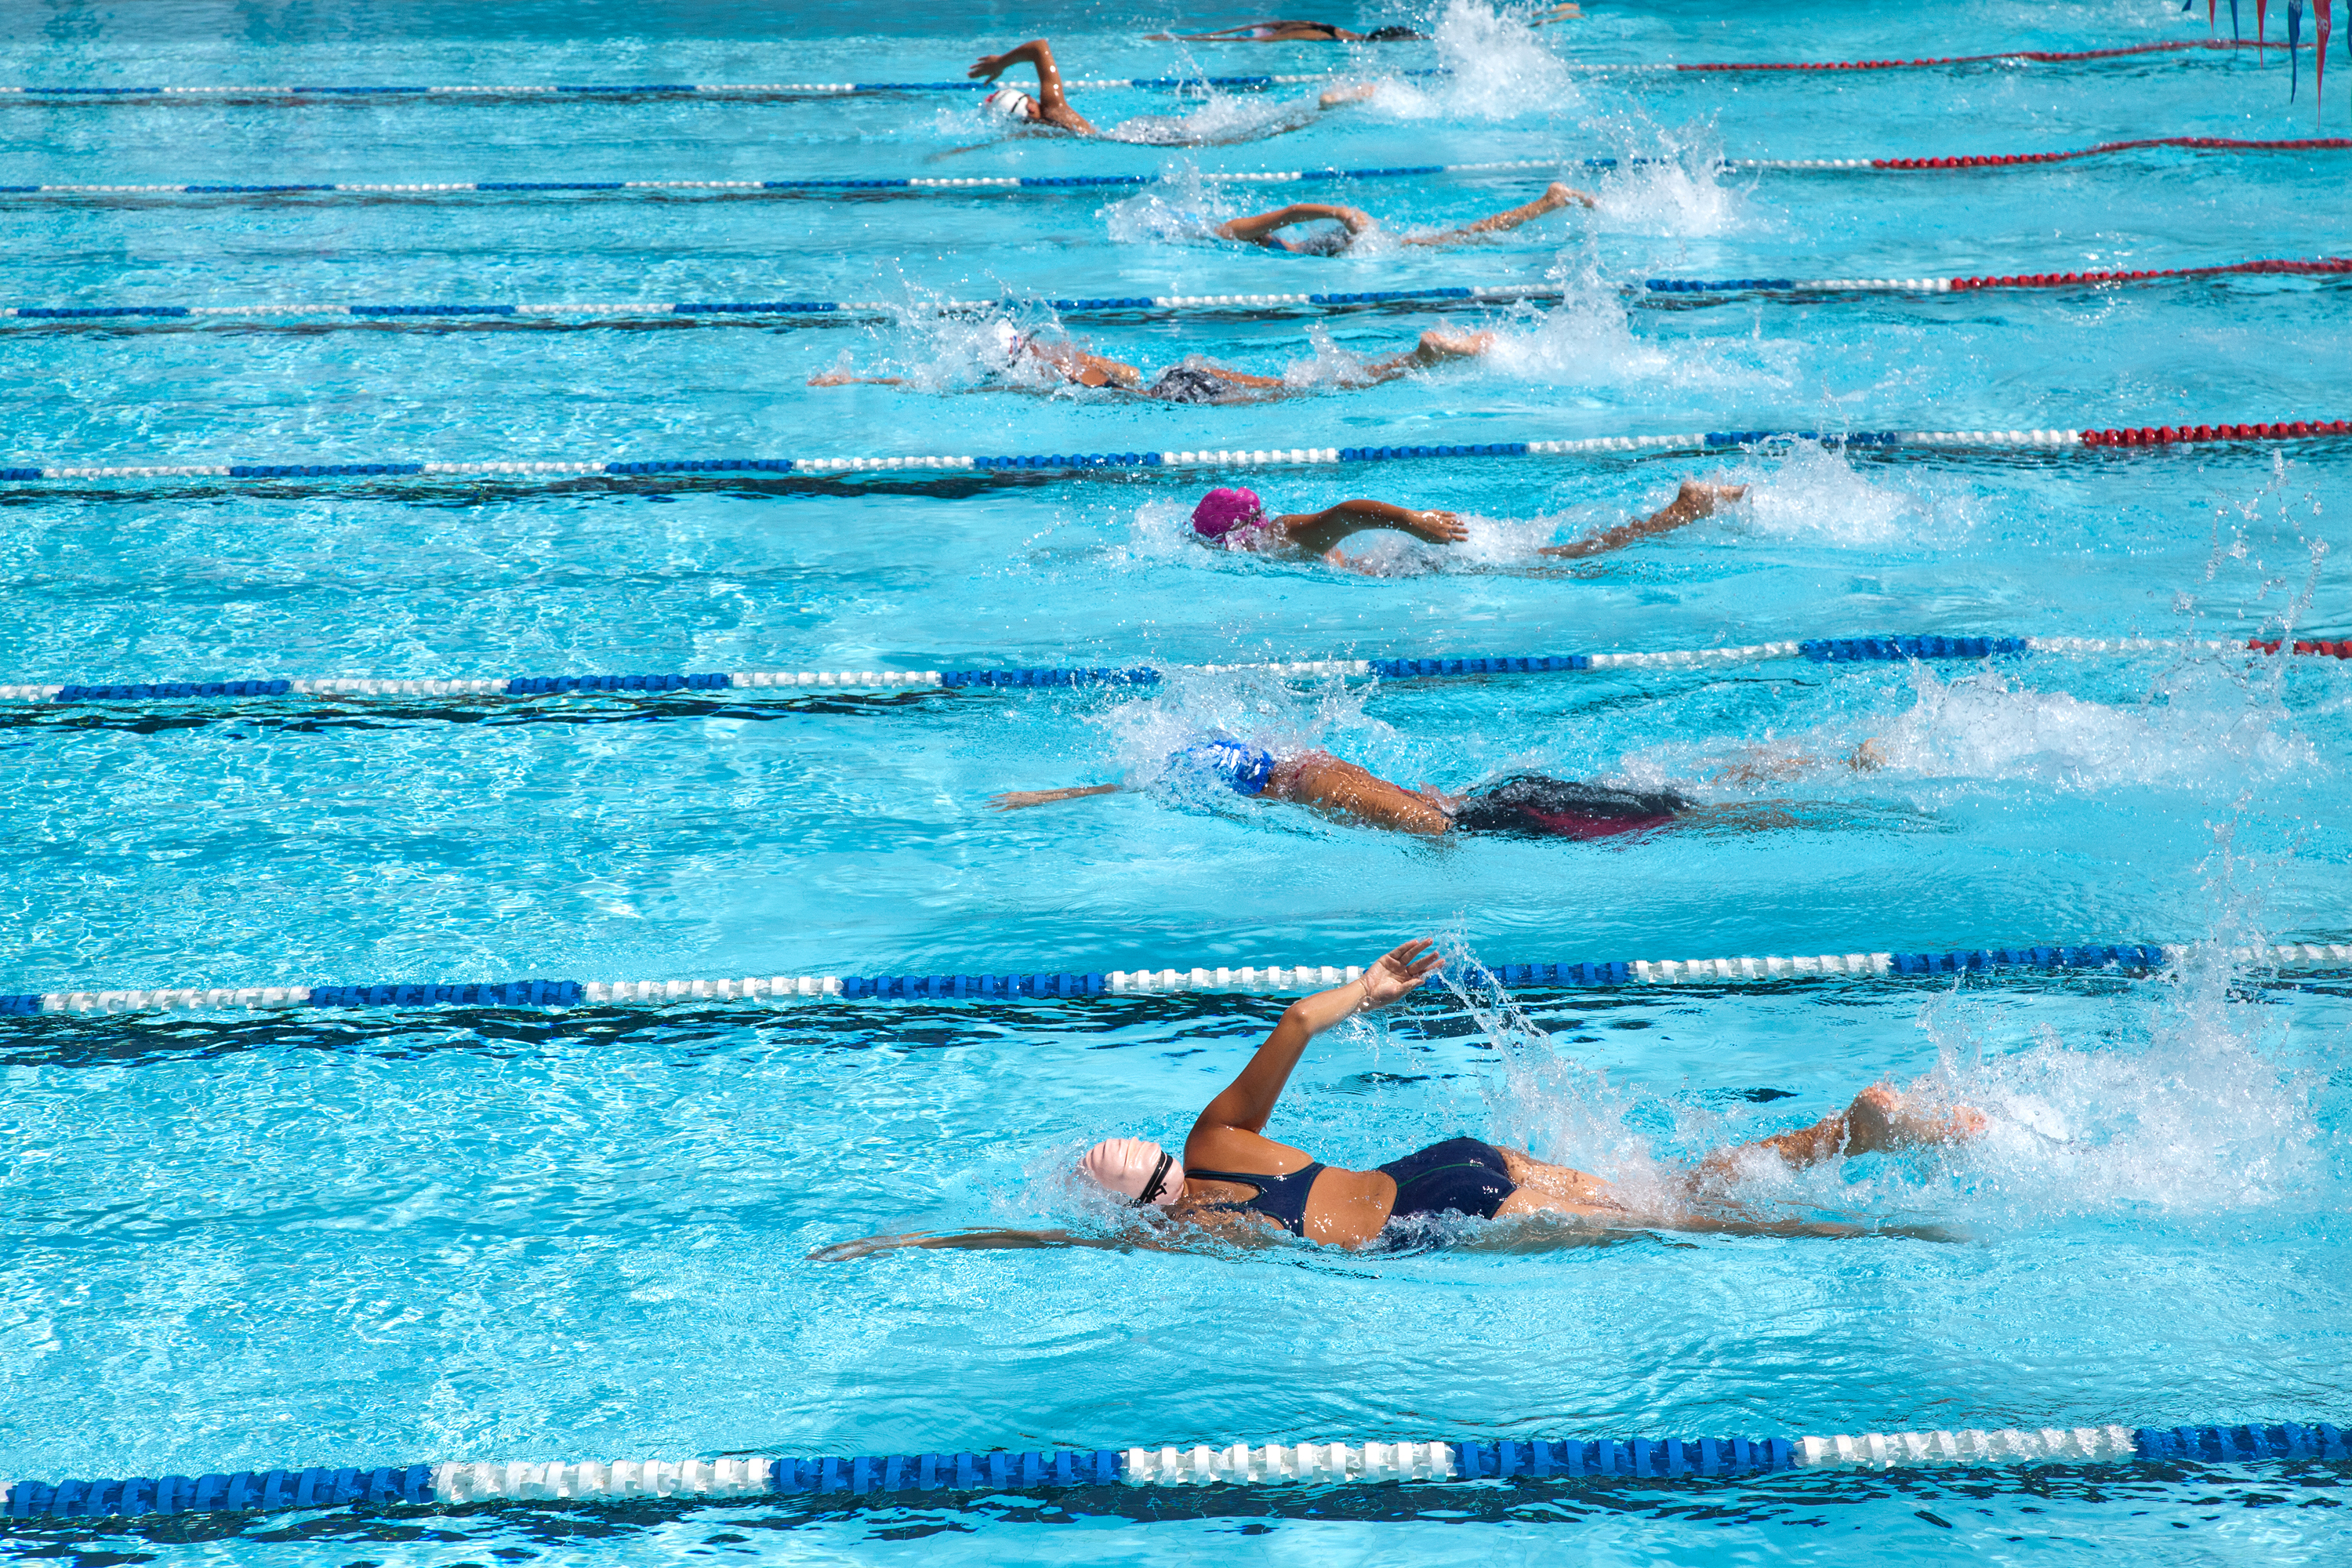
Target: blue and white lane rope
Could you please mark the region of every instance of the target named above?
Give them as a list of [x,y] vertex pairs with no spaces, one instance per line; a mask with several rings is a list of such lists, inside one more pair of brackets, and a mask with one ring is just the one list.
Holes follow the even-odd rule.
[[483,317],[564,320],[573,324],[642,321],[666,316],[740,316],[831,320],[846,317],[961,316],[1045,308],[1062,315],[1129,312],[1330,308],[1425,301],[1485,303],[1564,298],[1565,290],[1556,285],[1496,285],[1389,290],[937,300],[919,303],[854,300],[495,302],[336,304],[288,302],[195,306],[165,303],[0,306],[0,320],[41,321],[226,319],[251,317],[348,319],[373,322],[411,318]]
[[[1435,286],[1389,290],[888,301],[831,300],[320,303],[273,302],[194,306],[160,302],[0,307],[0,320],[54,321],[283,318],[378,323],[406,319],[492,318],[562,320],[574,326],[639,322],[659,317],[747,317],[791,321],[995,314],[1047,309],[1062,316],[1141,312],[1309,310],[1410,303],[1499,303],[1565,298],[1567,290],[1555,285]],[[1942,294],[1991,289],[2081,288],[2179,279],[2206,280],[2231,274],[2331,276],[2352,273],[2352,258],[2261,260],[2175,268],[1994,276],[1801,279],[1649,279],[1626,292],[1683,294],[1761,293],[1808,296],[1885,293]]]
[[[804,1000],[1003,1002],[1206,994],[1276,994],[1310,992],[1352,982],[1362,974],[1357,966],[1272,965],[965,974],[827,974],[658,981],[535,979],[497,983],[131,988],[0,995],[0,1016],[305,1008],[558,1008],[580,1005],[665,1005],[682,1003],[790,1003]],[[1638,985],[1918,978],[1972,973],[2161,973],[2190,953],[2188,946],[2142,943],[1910,952],[1887,952],[1658,961],[1613,961],[1488,966],[1500,983],[1519,989],[1575,990]],[[2278,971],[2352,969],[2352,944],[2293,943],[2226,949],[2223,955],[2239,967]]]
[[[1655,669],[1713,668],[1799,658],[1820,663],[1986,658],[2031,653],[2086,657],[2163,653],[2191,656],[2282,651],[2278,642],[2201,639],[2030,637],[1929,635],[1821,638],[1694,649],[1563,655],[1352,658],[1166,667],[1018,667],[990,669],[767,671],[434,678],[321,677],[147,682],[21,682],[0,685],[0,700],[58,705],[115,702],[262,700],[284,697],[476,700],[485,698],[555,699],[581,696],[656,699],[685,693],[796,694],[813,690],[1033,690],[1153,685],[1178,674],[1255,674],[1292,680],[1362,677],[1400,679]],[[2352,642],[2296,641],[2292,654],[2352,659]]]
[[562,1502],[675,1498],[728,1500],[954,1491],[994,1493],[1084,1488],[1431,1483],[1602,1478],[1682,1479],[1798,1471],[1824,1472],[2043,1465],[2234,1464],[2352,1458],[2352,1437],[2332,1423],[2273,1425],[1924,1431],[1769,1437],[1597,1438],[1136,1447],[1121,1450],[1051,1450],[597,1462],[454,1462],[55,1481],[16,1480],[0,1489],[0,1519],[51,1521],[373,1506],[455,1506],[494,1501]]
[[[666,97],[787,96],[831,97],[932,92],[992,92],[996,82],[966,80],[922,82],[623,83],[551,84],[112,86],[81,85],[0,86],[0,98],[110,102],[144,98],[311,100],[328,98]],[[1344,72],[1106,79],[1065,79],[1066,89],[1190,89],[1206,87],[1242,90],[1325,82]],[[1436,68],[1379,73],[1384,76],[1422,77],[1450,73]]]
[[[334,183],[0,184],[0,195],[263,195],[306,194],[398,195],[573,193],[646,191],[746,191],[955,193],[1138,188],[1163,184],[1162,174],[1151,174],[1079,175],[810,177],[762,180],[667,180]],[[1197,179],[1217,184],[1274,184],[1421,177],[1429,175],[1554,170],[1573,167],[1605,169],[1626,163],[1675,163],[1672,159],[1560,157],[1446,164],[1311,170],[1199,173]]]
[[[0,184],[0,194],[71,195],[236,195],[299,194],[432,195],[472,193],[568,193],[657,191],[947,192],[1076,190],[1140,187],[1162,183],[1164,175],[1154,174],[1041,176],[884,177],[810,177],[758,181],[665,180],[490,182],[115,184]],[[2258,141],[2206,137],[2155,137],[2052,153],[1918,158],[1717,159],[1709,167],[1735,171],[1922,173],[2035,166],[2138,150],[2174,149],[2218,153],[2352,151],[2352,137]],[[1559,155],[1551,158],[1449,164],[1279,171],[1197,173],[1192,178],[1221,184],[1266,184],[1423,177],[1431,175],[1575,168],[1598,170],[1649,164],[1685,165],[1679,159],[1649,156],[1607,157]]]
[[2319,438],[2352,434],[2352,421],[2314,419],[2255,424],[2098,430],[2041,429],[1832,431],[1758,429],[1579,438],[1276,449],[1201,448],[1165,451],[809,458],[726,458],[621,460],[357,461],[290,463],[67,464],[0,466],[0,481],[187,478],[251,479],[385,478],[560,479],[753,474],[828,479],[934,472],[1147,471],[1182,468],[1305,467],[1410,460],[1701,452],[1802,441],[1848,448],[2042,449]]

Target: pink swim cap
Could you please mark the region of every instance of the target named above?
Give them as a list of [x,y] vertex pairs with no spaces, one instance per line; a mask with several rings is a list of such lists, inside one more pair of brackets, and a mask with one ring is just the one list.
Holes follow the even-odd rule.
[[1245,489],[1219,488],[1210,490],[1197,505],[1192,520],[1197,534],[1206,539],[1219,539],[1235,530],[1254,526],[1265,521],[1262,504],[1257,494]]
[[1128,1137],[1100,1141],[1079,1158],[1079,1169],[1098,1184],[1139,1205],[1172,1205],[1181,1192],[1185,1176],[1180,1162],[1153,1142]]

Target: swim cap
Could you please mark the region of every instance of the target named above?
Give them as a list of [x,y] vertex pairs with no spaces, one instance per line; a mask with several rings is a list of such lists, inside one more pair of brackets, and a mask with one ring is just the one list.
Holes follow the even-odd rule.
[[1017,120],[1035,120],[1041,111],[1036,100],[1015,87],[1003,86],[997,88],[983,99],[982,107],[985,110]]
[[1079,1170],[1097,1184],[1138,1205],[1173,1205],[1182,1190],[1185,1176],[1181,1163],[1152,1142],[1131,1138],[1117,1138],[1099,1142],[1078,1159]]
[[1244,796],[1255,796],[1265,792],[1277,765],[1274,756],[1265,749],[1223,737],[1190,744],[1171,756],[1172,765],[1200,773],[1221,782]]
[[1210,490],[1197,505],[1192,520],[1196,533],[1205,539],[1217,540],[1236,530],[1255,526],[1265,521],[1260,498],[1250,489],[1222,488]]

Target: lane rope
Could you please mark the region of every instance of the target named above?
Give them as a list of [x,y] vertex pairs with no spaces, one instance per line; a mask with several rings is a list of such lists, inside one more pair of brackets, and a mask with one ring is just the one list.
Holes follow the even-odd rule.
[[[573,327],[635,323],[665,316],[751,318],[786,321],[979,315],[1039,310],[1071,315],[1332,310],[1420,302],[1486,303],[1561,299],[1570,292],[1558,285],[1434,286],[1390,290],[964,300],[906,302],[844,300],[360,303],[261,302],[219,305],[140,303],[0,306],[0,320],[55,321],[300,318],[383,324],[405,320],[559,318]],[[2054,289],[2246,275],[2332,276],[2352,274],[2352,257],[2255,260],[2165,268],[1964,277],[1786,279],[1648,279],[1627,291],[1661,293],[1944,293],[2016,289]]]
[[1603,1438],[1319,1443],[1008,1451],[567,1463],[475,1461],[55,1481],[15,1480],[0,1490],[0,1517],[22,1521],[476,1503],[958,1491],[1011,1492],[1084,1488],[1417,1483],[1599,1478],[1675,1479],[1797,1471],[1848,1471],[2048,1465],[2243,1465],[2274,1460],[2352,1458],[2352,1436],[2330,1423],[2273,1425],[1944,1430],[1769,1437]]
[[[1135,174],[821,177],[751,180],[479,181],[476,182],[73,184],[0,184],[0,194],[24,195],[196,195],[530,194],[724,191],[873,193],[896,190],[926,194],[1134,188],[1163,184],[1162,174]],[[2121,141],[2060,152],[1914,158],[1778,159],[1747,158],[1718,160],[1710,167],[1740,171],[1852,171],[1913,172],[1986,169],[2055,163],[2138,150],[2172,149],[2229,153],[2352,150],[2352,137],[2253,140],[2210,137],[2160,137]],[[1560,157],[1451,164],[1252,172],[1200,172],[1192,177],[1212,184],[1265,184],[1353,181],[1568,168],[1597,170],[1654,164],[1683,165],[1678,158],[1651,157]]]
[[[89,989],[0,995],[0,1017],[283,1009],[552,1008],[720,1002],[776,1004],[810,1000],[1007,1002],[1194,994],[1290,994],[1328,988],[1360,978],[1360,967],[1305,964],[1019,973],[782,975],[719,979],[614,981],[534,978],[504,982]],[[2185,945],[2137,943],[1913,952],[1884,952],[1661,961],[1604,961],[1486,966],[1499,983],[1520,989],[1575,990],[1660,985],[2045,974],[2101,971],[2155,975],[2183,961],[2192,950]],[[2352,967],[2352,943],[2290,943],[2229,948],[2224,955],[2239,968],[2277,971],[2341,971]]]
[[1017,667],[982,669],[683,672],[456,678],[377,677],[254,678],[212,681],[100,682],[21,682],[0,684],[0,700],[54,705],[183,701],[258,702],[284,697],[431,699],[472,703],[485,698],[553,699],[589,696],[650,700],[698,693],[800,695],[814,690],[1034,690],[1155,685],[1176,675],[1261,674],[1286,679],[1371,677],[1391,680],[1639,669],[1717,668],[1798,657],[1821,663],[1987,658],[2029,653],[2084,657],[2164,653],[2200,656],[2249,652],[2352,659],[2352,640],[2215,640],[1929,635],[1808,639],[1696,649],[1562,655],[1342,658],[1153,668]]
[[[923,82],[618,83],[566,84],[112,86],[79,84],[0,87],[0,95],[58,101],[118,102],[150,98],[194,100],[228,98],[293,102],[336,97],[413,99],[509,97],[612,98],[719,96],[837,96],[992,90],[994,83],[953,80]],[[1560,62],[1572,73],[1597,75],[1636,74],[1865,71],[2015,63],[2088,63],[2168,53],[2193,58],[2203,53],[2257,47],[2252,41],[2208,40],[2152,43],[2074,51],[2022,50],[1955,57],[1808,62]],[[1244,89],[1323,82],[1350,71],[1312,73],[1075,79],[1065,83],[1071,89],[1227,88]],[[1380,72],[1381,76],[1422,78],[1453,74],[1443,67]]]
[[2125,428],[1935,431],[1740,430],[1563,439],[1275,449],[1199,448],[1171,451],[827,458],[730,458],[621,460],[382,461],[289,463],[62,464],[0,466],[0,482],[200,478],[255,480],[371,478],[562,479],[740,474],[835,478],[915,473],[1031,473],[1042,470],[1114,471],[1324,466],[1405,460],[1548,457],[1622,453],[1664,454],[1811,442],[1843,448],[1977,449],[2121,447],[2326,438],[2352,434],[2352,421],[2301,419],[2263,423]]

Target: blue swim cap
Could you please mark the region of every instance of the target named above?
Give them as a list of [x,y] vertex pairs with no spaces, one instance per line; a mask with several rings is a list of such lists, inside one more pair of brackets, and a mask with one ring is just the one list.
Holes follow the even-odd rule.
[[1223,738],[1192,743],[1171,754],[1171,766],[1215,779],[1244,796],[1257,796],[1267,787],[1276,766],[1276,759],[1265,750],[1239,742]]

